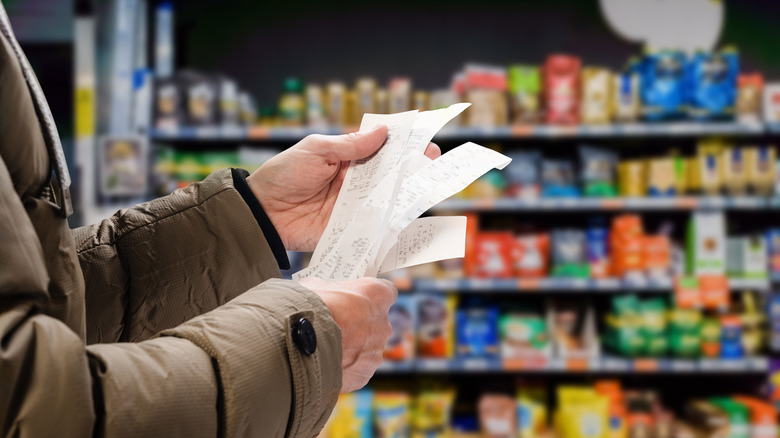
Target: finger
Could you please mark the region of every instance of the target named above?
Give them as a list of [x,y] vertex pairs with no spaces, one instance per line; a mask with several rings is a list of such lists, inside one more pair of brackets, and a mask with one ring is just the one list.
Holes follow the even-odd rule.
[[318,152],[330,158],[336,159],[340,161],[348,161],[361,159],[369,156],[378,150],[384,143],[387,137],[388,129],[386,125],[379,125],[369,131],[357,132],[335,136],[317,136],[318,144]]
[[387,305],[388,308],[393,305],[396,301],[398,296],[398,291],[395,285],[392,281],[385,279],[376,279],[379,284],[378,285],[381,289],[381,296],[383,296],[386,301],[384,301]]
[[436,159],[440,157],[441,155],[441,151],[438,145],[432,142],[430,142],[426,148],[425,153],[424,151],[425,156],[426,156],[431,159]]

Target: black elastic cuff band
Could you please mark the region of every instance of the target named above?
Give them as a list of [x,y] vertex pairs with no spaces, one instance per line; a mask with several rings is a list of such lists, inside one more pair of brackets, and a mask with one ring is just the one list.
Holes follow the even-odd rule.
[[290,265],[285,248],[278,233],[246,181],[250,173],[244,169],[232,168],[232,175],[234,186],[249,207],[262,231],[279,266],[283,270],[290,269]]

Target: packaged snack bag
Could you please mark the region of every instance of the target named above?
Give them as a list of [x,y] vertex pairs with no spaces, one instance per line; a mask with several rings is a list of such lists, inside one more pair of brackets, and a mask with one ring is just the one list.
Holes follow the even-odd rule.
[[750,438],[776,438],[778,432],[777,421],[777,410],[771,404],[753,397],[741,396],[733,396],[734,401],[742,404],[748,409],[750,418]]
[[427,390],[422,392],[415,398],[412,419],[412,438],[448,438],[451,433],[451,425],[452,411],[455,395],[454,390]]
[[551,55],[547,59],[543,69],[543,81],[545,116],[545,122],[549,124],[579,124],[580,82],[580,59],[575,57],[566,55]]
[[417,296],[418,320],[417,344],[419,356],[426,358],[452,358],[454,351],[454,328],[456,301],[456,297],[431,294]]
[[552,239],[552,258],[553,262],[552,273],[553,276],[586,278],[589,276],[589,267],[586,255],[586,247],[585,236],[583,232],[579,230],[570,230],[562,229],[560,230],[555,230],[551,233]]
[[555,426],[558,438],[607,438],[609,431],[608,423],[609,417],[609,398],[598,394],[591,388],[582,387],[560,386],[558,390],[559,407],[555,417]]
[[773,192],[777,169],[775,165],[777,158],[776,150],[774,146],[758,146],[760,147],[745,148],[745,158],[747,166],[748,178],[748,183],[751,190],[754,194],[762,196],[770,196]]
[[725,315],[720,317],[721,329],[721,357],[727,359],[738,359],[744,357],[745,353],[742,342],[742,325],[739,316],[735,315]]
[[720,357],[720,340],[721,336],[720,323],[717,318],[704,318],[702,322],[701,333],[701,347],[702,353],[705,357],[712,358]]
[[723,184],[725,186],[727,193],[733,196],[738,196],[746,194],[748,187],[748,167],[746,162],[745,151],[741,148],[730,148],[724,149],[722,154]]
[[531,200],[539,198],[541,187],[541,163],[542,157],[540,151],[524,151],[507,154],[513,161],[504,170],[508,185],[508,197]]
[[739,70],[739,58],[737,52],[731,49],[727,49],[721,52],[710,53],[700,52],[696,53],[688,63],[688,81],[689,103],[688,112],[690,117],[695,120],[706,120],[730,118],[734,118],[737,88],[737,77]]
[[738,87],[736,109],[738,121],[744,123],[755,123],[761,121],[761,107],[764,79],[760,73],[754,73],[752,74],[742,74],[738,75],[737,82]]
[[682,52],[666,51],[647,54],[639,67],[641,77],[641,87],[642,113],[645,120],[654,121],[680,118],[685,114],[686,106],[685,56]]
[[619,162],[618,169],[619,192],[621,196],[628,197],[641,197],[646,195],[647,189],[646,167],[644,162],[640,160],[627,160]]
[[411,295],[399,295],[396,301],[390,309],[388,315],[392,328],[392,334],[385,347],[383,355],[385,359],[400,361],[413,359],[415,355],[415,336],[417,312],[415,296]]
[[364,389],[348,394],[341,394],[338,399],[336,406],[321,435],[332,438],[364,438],[373,436],[372,406],[373,394],[370,390]]
[[498,394],[485,394],[480,397],[478,404],[480,427],[483,437],[488,438],[512,438],[516,437],[517,425],[517,413],[514,400],[510,396]]
[[524,383],[518,390],[517,395],[517,407],[518,427],[517,431],[520,438],[541,438],[545,437],[548,429],[547,394],[544,385],[532,385]]
[[585,196],[604,197],[613,197],[617,195],[617,191],[615,181],[615,176],[617,160],[617,154],[607,150],[586,146],[580,146],[581,178],[583,183]]
[[546,320],[541,313],[532,309],[516,309],[503,314],[499,318],[499,330],[501,342],[501,358],[506,359],[540,358],[549,354],[549,337]]
[[510,106],[512,114],[511,122],[517,124],[526,123],[533,123],[539,121],[540,111],[541,83],[541,75],[538,67],[523,65],[512,65],[508,71],[508,82],[510,97]]
[[408,437],[410,433],[411,415],[411,398],[408,393],[400,392],[375,392],[373,401],[375,429],[376,433],[376,438],[403,438]]
[[586,124],[606,124],[610,122],[612,117],[611,97],[612,87],[612,74],[607,68],[587,67],[582,70],[581,83],[582,97],[580,109],[580,120]]
[[596,382],[595,389],[597,393],[606,397],[609,399],[609,419],[608,423],[609,427],[607,438],[628,438],[628,433],[626,419],[626,408],[624,401],[623,392],[619,381],[615,380],[602,380]]
[[586,230],[586,235],[587,255],[590,273],[592,278],[604,278],[608,277],[610,273],[609,264],[608,239],[608,231],[605,227],[591,227]]
[[546,159],[542,161],[542,197],[579,197],[579,192],[576,187],[573,167],[571,162],[564,160],[554,160]]
[[642,330],[642,334],[645,339],[645,354],[649,356],[660,357],[666,354],[668,346],[666,334],[667,325],[666,312],[666,304],[662,298],[656,298],[652,299],[647,299],[640,302],[640,314],[643,323]]
[[675,160],[668,156],[667,158],[653,159],[647,161],[648,183],[648,195],[653,196],[674,196],[677,192],[675,185]]

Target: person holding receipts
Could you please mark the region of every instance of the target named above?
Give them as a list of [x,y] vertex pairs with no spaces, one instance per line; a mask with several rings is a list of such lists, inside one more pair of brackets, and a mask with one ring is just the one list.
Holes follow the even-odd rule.
[[[309,136],[250,174],[240,169],[223,169],[171,195],[121,211],[98,224],[71,230],[66,221],[70,214],[69,177],[56,128],[38,81],[13,35],[5,10],[0,4],[0,180],[0,436],[267,437],[316,436],[328,418],[339,394],[363,387],[381,363],[383,347],[391,332],[387,314],[398,293],[389,281],[372,278],[330,282],[312,277],[294,281],[280,280],[280,269],[290,266],[284,250],[313,250],[322,236],[350,161],[370,156],[382,147],[388,135],[386,126],[342,136]],[[424,155],[438,158],[439,148],[430,143]]]

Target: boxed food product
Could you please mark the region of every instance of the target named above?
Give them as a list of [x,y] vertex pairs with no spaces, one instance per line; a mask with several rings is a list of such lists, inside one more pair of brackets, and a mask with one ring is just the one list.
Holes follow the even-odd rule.
[[649,196],[673,196],[677,194],[676,183],[676,177],[675,160],[671,157],[652,159],[647,161],[648,182],[647,187]]
[[473,104],[468,111],[468,124],[472,126],[489,127],[508,125],[508,105],[506,96],[507,84],[506,70],[502,67],[473,64],[468,64],[465,69],[465,85],[467,100]]
[[514,152],[506,154],[512,159],[511,164],[504,169],[508,184],[508,196],[515,198],[532,200],[537,199],[540,195],[541,180],[540,176],[541,170],[541,161],[542,157],[540,151],[524,151],[520,152]]
[[546,319],[541,311],[529,308],[517,308],[503,314],[499,317],[499,331],[501,342],[501,358],[506,359],[539,359],[549,357],[551,350]]
[[579,192],[575,183],[575,179],[573,167],[571,162],[564,160],[556,160],[546,159],[542,161],[542,197],[575,197],[579,196]]
[[666,304],[662,298],[654,298],[644,300],[640,302],[640,314],[642,321],[642,328],[641,333],[645,340],[645,349],[644,353],[649,356],[660,357],[665,356],[668,348],[667,331]]
[[609,429],[607,435],[608,438],[628,438],[628,432],[626,418],[627,413],[624,401],[623,392],[619,381],[615,380],[602,380],[596,382],[594,387],[597,393],[609,399],[609,422],[608,420]]
[[418,353],[420,357],[429,358],[452,358],[454,351],[454,331],[456,300],[456,296],[445,296],[434,294],[426,294],[417,296],[418,321],[417,342]]
[[175,129],[185,123],[182,108],[182,103],[183,97],[180,92],[177,82],[172,79],[157,79],[155,86],[155,117],[155,124],[158,129],[169,130]]
[[619,163],[618,167],[619,195],[626,197],[641,197],[646,195],[647,189],[646,167],[644,162],[640,160],[626,160]]
[[592,226],[586,230],[586,249],[590,275],[594,278],[605,278],[610,275],[609,262],[608,229],[598,226]]
[[698,163],[696,170],[699,183],[698,185],[703,193],[710,195],[716,195],[720,194],[723,184],[723,161],[722,152],[726,145],[717,139],[701,140],[698,147],[697,156]]
[[643,262],[648,278],[661,279],[665,279],[670,277],[672,258],[672,245],[667,235],[645,235],[643,238],[643,252],[642,256]]
[[511,396],[500,394],[488,394],[481,395],[478,403],[478,407],[480,427],[483,437],[488,438],[512,438],[516,436],[517,426],[517,412],[514,401]]
[[730,277],[753,278],[766,278],[768,274],[767,270],[768,265],[766,241],[758,235],[747,237],[733,237],[727,239],[727,272]]
[[515,237],[515,244],[512,257],[514,262],[513,267],[514,275],[520,278],[540,278],[546,276],[549,270],[550,248],[550,242],[549,235],[540,233],[530,234],[522,234]]
[[540,112],[541,76],[538,67],[522,65],[514,65],[508,68],[508,82],[510,97],[510,106],[512,114],[512,122],[517,124],[522,123],[533,123],[539,120]]
[[586,278],[590,276],[588,261],[586,251],[586,243],[585,234],[580,230],[561,229],[551,232],[552,276]]
[[547,59],[543,68],[543,88],[545,115],[545,122],[549,124],[579,124],[580,84],[580,67],[581,63],[579,58],[567,55],[551,55]]
[[618,296],[612,299],[612,312],[606,316],[606,330],[603,337],[605,345],[621,355],[633,357],[642,355],[646,350],[647,338],[642,334],[643,322],[640,312],[640,304],[635,294],[625,296]]
[[637,73],[629,70],[615,75],[613,79],[613,89],[612,93],[614,117],[616,121],[623,122],[633,122],[639,119],[640,111],[640,99],[639,95],[640,89],[640,78]]
[[726,49],[722,51],[710,53],[698,52],[691,58],[687,65],[688,75],[688,82],[689,104],[688,113],[690,117],[696,120],[707,120],[729,118],[734,117],[737,89],[737,77],[739,70],[739,55],[734,49]]
[[766,231],[765,238],[766,242],[768,262],[769,268],[772,273],[776,273],[780,272],[780,228],[771,228]]
[[745,159],[747,167],[748,179],[748,183],[753,193],[762,196],[770,196],[773,192],[777,169],[775,165],[777,158],[776,150],[774,146],[760,146],[758,147],[745,148]]
[[604,197],[613,197],[617,195],[617,191],[615,181],[615,173],[617,161],[617,156],[614,152],[598,148],[586,146],[580,146],[581,178],[583,183],[585,196]]
[[776,123],[780,122],[780,83],[768,83],[764,86],[763,97],[763,118],[766,123]]
[[720,317],[721,331],[721,357],[728,359],[738,359],[745,356],[742,340],[742,325],[739,316],[735,315],[724,315]]
[[487,305],[479,303],[467,303],[464,307],[456,311],[457,356],[462,357],[497,357],[499,353],[498,316],[498,308],[494,305]]
[[688,229],[688,245],[687,252],[689,273],[693,275],[711,274],[716,275],[721,275],[725,273],[725,263],[726,253],[725,220],[722,212],[711,212],[697,211],[692,214]]
[[766,336],[764,327],[766,320],[766,316],[758,309],[756,294],[749,292],[744,292],[741,296],[741,312],[739,315],[742,326],[742,344],[745,354],[749,356],[753,356],[757,354],[765,343]]
[[636,277],[641,276],[645,269],[644,256],[644,236],[641,219],[638,215],[620,215],[613,219],[609,240],[610,262],[610,269],[613,276],[620,277]]
[[642,113],[645,120],[653,121],[680,118],[685,114],[686,102],[685,66],[686,62],[685,56],[682,52],[668,51],[661,51],[648,54],[644,57],[639,67],[641,76],[640,93],[642,104]]
[[476,262],[472,274],[474,277],[483,278],[508,278],[512,276],[514,266],[512,256],[515,243],[514,236],[508,232],[482,232],[477,235],[475,251]]
[[408,360],[413,359],[415,355],[415,335],[417,312],[415,296],[409,295],[399,295],[396,301],[389,310],[388,317],[392,327],[392,335],[385,346],[383,355],[385,359],[397,361]]
[[753,123],[761,121],[761,108],[764,77],[759,73],[747,74],[743,73],[738,76],[737,81],[738,90],[737,91],[737,98],[736,109],[738,120],[743,123]]
[[582,300],[549,300],[547,308],[547,324],[550,330],[555,355],[565,360],[572,359],[590,360],[597,358],[600,353],[600,347],[595,325],[594,309],[591,304],[583,305]]
[[720,357],[720,343],[721,337],[720,322],[717,318],[709,317],[703,319],[701,327],[701,350],[704,357],[712,358],[716,358]]
[[411,428],[411,398],[408,393],[400,392],[376,392],[373,399],[374,419],[374,429],[376,432],[376,438],[401,438],[409,436]]
[[594,67],[587,67],[582,70],[581,83],[581,92],[582,94],[580,112],[580,120],[586,124],[605,124],[610,123],[612,116],[612,100],[611,96],[612,88],[612,74],[609,69]]
[[669,349],[674,357],[693,358],[700,356],[702,340],[701,336],[702,322],[702,315],[700,310],[694,309],[688,309],[674,308],[669,311]]

